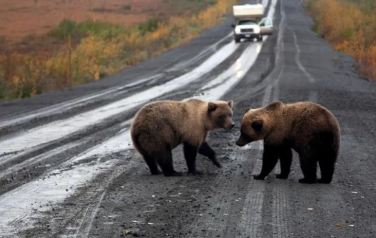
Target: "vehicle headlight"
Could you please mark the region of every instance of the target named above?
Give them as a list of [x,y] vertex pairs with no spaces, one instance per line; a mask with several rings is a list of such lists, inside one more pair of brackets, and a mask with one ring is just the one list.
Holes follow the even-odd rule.
[[255,27],[254,30],[255,33],[260,33],[260,27]]
[[237,27],[235,29],[235,33],[237,34],[241,33],[241,29]]

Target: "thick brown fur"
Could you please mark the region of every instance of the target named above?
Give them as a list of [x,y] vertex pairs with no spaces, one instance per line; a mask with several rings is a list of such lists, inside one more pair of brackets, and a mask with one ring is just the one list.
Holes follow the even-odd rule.
[[222,166],[217,160],[214,152],[207,142],[207,138],[209,131],[219,128],[230,130],[234,125],[232,118],[232,110],[233,102],[215,101],[217,102],[207,102],[196,99],[191,99],[185,102],[175,101],[160,101],[149,103],[139,110],[132,123],[131,130],[131,135],[134,146],[143,157],[148,166],[152,174],[159,174],[158,164],[165,176],[177,176],[182,174],[175,171],[173,167],[171,150],[183,143],[184,147],[184,153],[189,172],[193,174],[197,173],[195,161],[197,153],[207,156],[218,167]]
[[[253,178],[262,180],[274,169],[279,157],[281,168],[281,174],[277,175],[277,178],[285,179],[289,176],[292,157],[292,153],[291,149],[293,149],[299,154],[301,167],[304,177],[298,181],[302,183],[331,183],[339,150],[340,144],[340,130],[338,122],[332,113],[320,105],[309,102],[301,102],[289,104],[284,104],[281,102],[274,102],[263,108],[255,109],[248,109],[244,115],[241,126],[241,134],[236,144],[242,146],[254,141],[260,140],[264,140],[264,149],[262,170],[260,174]],[[321,179],[316,180],[317,163],[319,163],[321,174]]]

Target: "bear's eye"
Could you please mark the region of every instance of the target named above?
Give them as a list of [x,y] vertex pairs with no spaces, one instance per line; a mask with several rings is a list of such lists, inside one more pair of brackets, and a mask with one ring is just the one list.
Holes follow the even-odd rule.
[[262,122],[260,121],[254,121],[252,124],[252,128],[256,131],[260,131],[262,128]]
[[226,115],[221,115],[220,117],[221,119],[225,119],[226,117]]

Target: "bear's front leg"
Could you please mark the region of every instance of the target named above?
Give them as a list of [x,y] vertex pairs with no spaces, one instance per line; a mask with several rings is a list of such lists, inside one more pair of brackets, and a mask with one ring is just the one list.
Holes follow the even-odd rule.
[[266,176],[268,176],[275,166],[278,160],[278,148],[275,146],[268,145],[264,143],[263,160],[262,169],[260,174],[254,176],[254,179],[259,180],[264,180]]
[[216,155],[214,151],[205,140],[201,146],[198,152],[203,155],[208,157],[213,163],[215,165],[219,168],[223,167],[222,166],[218,160],[217,161]]
[[292,151],[291,147],[287,146],[282,146],[280,149],[279,153],[280,165],[281,173],[276,176],[277,178],[282,179],[287,179],[289,175],[291,167],[292,159]]
[[188,169],[188,173],[195,175],[196,175],[200,174],[200,172],[196,170],[196,159],[198,148],[197,146],[194,146],[187,143],[184,143],[183,150],[184,150],[184,154]]

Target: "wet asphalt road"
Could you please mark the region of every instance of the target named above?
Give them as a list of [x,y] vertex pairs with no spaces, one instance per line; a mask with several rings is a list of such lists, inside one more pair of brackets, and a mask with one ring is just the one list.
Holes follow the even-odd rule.
[[[75,88],[45,94],[29,99],[11,101],[0,105],[0,205],[0,237],[266,237],[376,237],[376,138],[376,85],[358,76],[352,58],[334,51],[326,41],[318,37],[311,29],[313,21],[305,15],[303,4],[297,0],[263,1],[269,12],[274,11],[275,34],[262,43],[244,42],[235,46],[231,34],[230,19],[220,25],[206,31],[199,37],[188,44],[102,80]],[[296,153],[294,157],[292,172],[288,180],[277,180],[278,166],[265,181],[254,181],[251,175],[258,174],[261,168],[262,143],[256,142],[245,148],[236,147],[235,142],[239,134],[239,125],[245,108],[257,108],[277,100],[284,102],[309,101],[319,103],[332,111],[340,123],[342,144],[333,182],[329,185],[316,184],[310,185],[297,183],[302,176]],[[218,170],[208,159],[198,156],[197,167],[204,175],[167,178],[163,176],[151,176],[146,165],[130,144],[129,131],[130,121],[138,109],[148,101],[163,99],[183,100],[193,96],[209,99],[235,100],[234,117],[237,126],[231,131],[220,131],[210,134],[210,142],[224,168]],[[181,149],[179,146],[174,152],[174,165],[178,171],[187,171]]]

